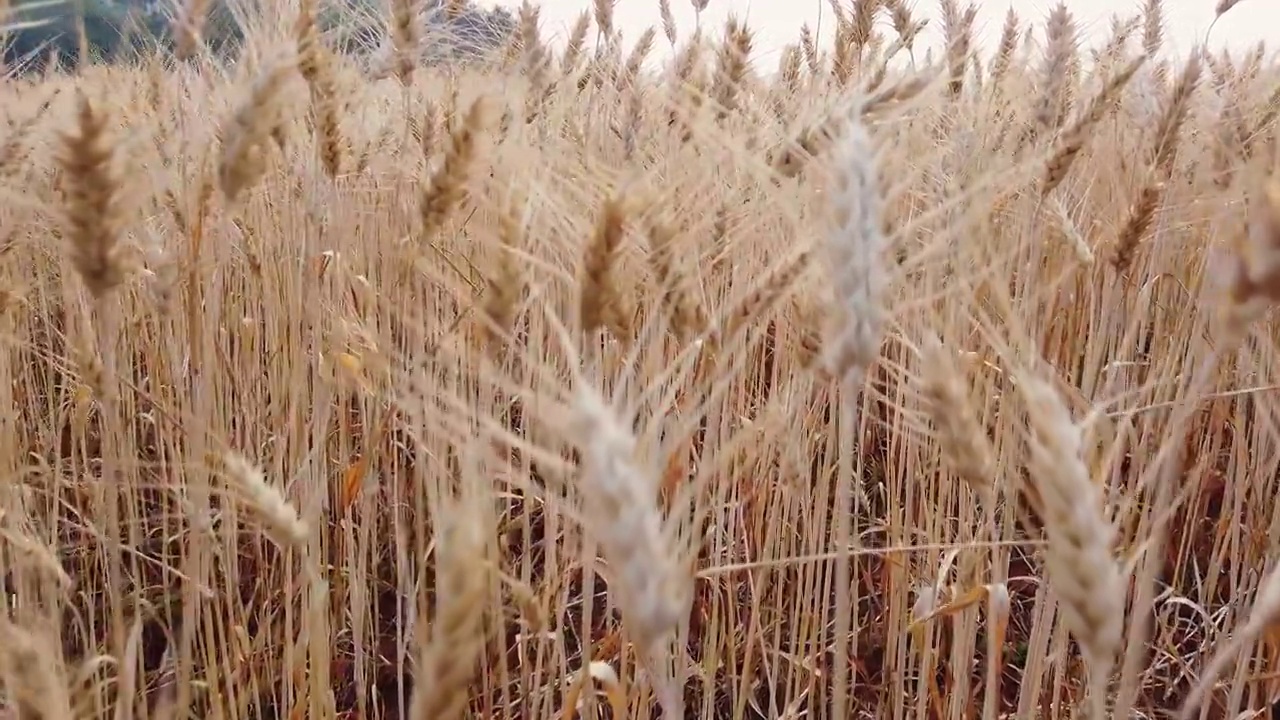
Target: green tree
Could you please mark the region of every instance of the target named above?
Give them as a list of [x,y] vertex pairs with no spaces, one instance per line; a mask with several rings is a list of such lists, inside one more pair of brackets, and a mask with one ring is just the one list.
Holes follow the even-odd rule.
[[[14,25],[3,53],[7,64],[38,72],[53,49],[57,51],[61,65],[73,68],[79,59],[79,21],[82,16],[91,61],[100,62],[121,62],[147,55],[158,46],[167,50],[171,46],[169,14],[147,4],[148,0],[16,0],[11,19],[0,21]],[[467,0],[457,18],[446,19],[439,0],[428,0],[427,18],[451,40],[442,44],[427,62],[449,61],[471,57],[500,46],[516,26],[514,17],[505,9],[486,10]],[[379,0],[347,0],[345,5],[328,4],[320,19],[338,52],[358,53],[377,45],[383,25]],[[243,39],[242,29],[224,0],[213,0],[203,28],[204,40],[214,53],[225,58],[234,56]]]
[[16,62],[28,57],[37,65],[41,65],[50,51],[57,50],[61,62],[71,66],[79,60],[79,18],[83,17],[84,33],[91,59],[111,60],[118,47],[129,17],[125,9],[106,0],[78,0],[55,4],[28,1],[16,3],[13,8],[14,17],[20,27],[9,36],[5,55],[8,62]]

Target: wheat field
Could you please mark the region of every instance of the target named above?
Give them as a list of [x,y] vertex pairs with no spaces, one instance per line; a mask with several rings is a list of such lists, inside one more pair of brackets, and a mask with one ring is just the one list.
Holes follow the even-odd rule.
[[508,46],[465,62],[420,62],[435,39],[412,0],[391,2],[384,45],[366,58],[331,51],[313,0],[282,1],[244,19],[247,45],[235,64],[201,51],[198,1],[178,16],[176,55],[6,77],[0,90],[0,476],[0,716],[12,718],[549,719],[553,718],[1262,718],[1280,691],[1280,603],[1276,338],[1264,316],[1280,295],[1280,179],[1275,179],[1280,73],[1268,52],[1172,54],[1162,47],[1161,0],[1116,21],[1106,42],[1090,48],[1064,5],[1035,27],[1011,11],[995,54],[974,52],[974,9],[942,0],[942,45],[917,43],[923,24],[904,0],[841,2],[835,45],[821,50],[808,30],[768,68],[755,55],[747,25],[679,27],[670,19],[624,45],[605,1],[585,8],[563,48],[543,38],[536,6],[525,4]]

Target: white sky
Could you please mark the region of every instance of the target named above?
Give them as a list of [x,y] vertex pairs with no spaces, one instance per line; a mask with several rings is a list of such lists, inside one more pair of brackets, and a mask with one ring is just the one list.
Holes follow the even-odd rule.
[[[702,21],[718,32],[731,14],[745,20],[755,33],[755,62],[771,71],[776,63],[778,49],[798,38],[800,27],[806,23],[816,30],[821,22],[827,30],[832,24],[829,0],[711,0]],[[1215,25],[1209,45],[1246,48],[1263,39],[1270,49],[1280,40],[1280,0],[1243,0]],[[1214,17],[1215,0],[1164,0],[1167,44],[1175,51],[1184,51],[1203,37]],[[974,0],[980,9],[977,30],[985,47],[995,45],[1005,15],[1012,3],[1024,24],[1033,20],[1039,27],[1057,0]],[[1086,39],[1098,39],[1109,31],[1111,14],[1128,16],[1140,11],[1142,0],[1065,0]],[[627,38],[632,40],[652,24],[659,32],[656,50],[670,52],[661,33],[658,0],[615,0],[615,22]],[[543,34],[554,44],[563,40],[580,11],[590,8],[590,0],[532,0],[541,7]],[[918,16],[932,18],[925,46],[938,46],[939,0],[908,0]],[[695,15],[690,0],[671,0],[681,39],[688,37],[695,25]],[[522,0],[488,0],[483,4],[500,4],[516,9]],[[886,20],[880,20],[891,37]],[[852,0],[841,0],[842,4],[849,5]]]

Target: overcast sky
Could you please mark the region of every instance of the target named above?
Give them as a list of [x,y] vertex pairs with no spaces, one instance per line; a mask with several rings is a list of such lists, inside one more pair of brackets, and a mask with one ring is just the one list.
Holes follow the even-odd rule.
[[[764,64],[776,58],[778,49],[797,38],[802,24],[831,26],[830,0],[711,0],[702,21],[719,29],[730,14],[745,20],[756,33],[757,62]],[[1280,40],[1280,0],[1243,0],[1217,23],[1210,38],[1211,47],[1227,44],[1244,48],[1264,39],[1271,48]],[[1215,0],[1164,0],[1168,43],[1183,51],[1203,37],[1214,17]],[[985,46],[994,45],[1011,2],[1024,22],[1035,21],[1038,26],[1058,0],[975,0],[980,9],[977,29]],[[1066,0],[1086,38],[1107,34],[1111,13],[1130,15],[1141,10],[1142,0]],[[660,28],[658,0],[615,0],[615,19],[628,38],[634,38],[650,25]],[[561,41],[580,12],[589,7],[591,0],[541,0],[544,35]],[[690,0],[670,0],[682,39],[696,26]],[[908,0],[918,14],[932,19],[929,31],[938,31],[938,0]],[[487,0],[516,8],[522,0]],[[936,44],[939,35],[930,35],[931,44]],[[657,45],[665,50],[665,40]],[[840,0],[845,6],[852,0]]]

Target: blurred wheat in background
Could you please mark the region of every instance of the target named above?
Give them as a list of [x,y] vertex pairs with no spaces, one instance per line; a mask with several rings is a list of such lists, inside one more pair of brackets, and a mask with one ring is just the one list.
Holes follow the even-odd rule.
[[[921,46],[918,10],[903,0],[838,0],[835,44],[821,49],[809,29],[764,68],[745,22],[680,28],[662,0],[663,23],[624,47],[606,0],[587,7],[561,47],[549,44],[533,4],[468,36],[465,4],[396,0],[356,32],[314,0],[218,8],[238,32],[211,42],[210,3],[193,0],[165,16],[169,38],[109,59],[94,56],[82,21],[74,55],[53,44],[6,56],[0,117],[0,715],[21,718],[485,719],[1116,718],[1261,716],[1280,693],[1278,350],[1266,313],[1280,297],[1279,71],[1268,53],[1165,52],[1161,1],[1151,0],[1091,49],[1065,4],[1035,27],[1010,10],[995,54],[976,53],[975,8],[941,0],[943,45]],[[45,21],[5,5],[6,33],[39,29]]]

